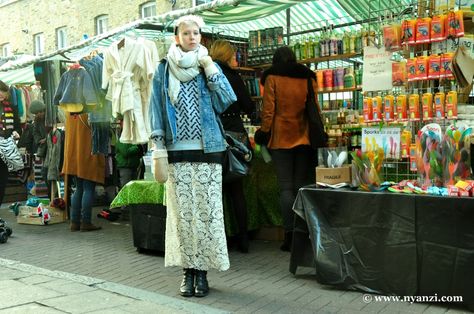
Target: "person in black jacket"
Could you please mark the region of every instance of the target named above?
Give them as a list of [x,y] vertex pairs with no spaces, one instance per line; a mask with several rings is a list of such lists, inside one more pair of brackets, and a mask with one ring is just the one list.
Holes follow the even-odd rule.
[[[237,101],[230,106],[227,110],[220,115],[221,121],[226,132],[245,143],[250,147],[248,136],[240,116],[242,111],[250,115],[255,110],[255,105],[251,98],[243,81],[238,72],[232,68],[237,66],[235,50],[228,41],[222,40],[216,40],[212,45],[210,49],[210,55],[215,62],[220,66],[231,85],[237,97]],[[247,229],[247,208],[244,194],[242,178],[234,181],[224,184],[224,193],[229,198],[236,217],[239,229],[238,240],[238,247],[241,252],[247,253],[249,245]]]
[[[17,112],[17,108],[11,104],[10,98],[9,87],[4,82],[0,80],[0,137],[7,138],[12,135],[16,138],[19,138],[20,124],[19,118]],[[0,157],[0,205],[1,205],[4,195],[8,180],[8,174],[9,172],[6,163]]]

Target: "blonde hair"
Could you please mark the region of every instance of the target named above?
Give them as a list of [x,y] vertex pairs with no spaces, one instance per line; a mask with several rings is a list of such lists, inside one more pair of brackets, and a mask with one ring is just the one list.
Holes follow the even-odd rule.
[[232,58],[235,54],[235,50],[234,49],[228,41],[224,40],[217,40],[212,43],[209,53],[209,54],[213,60],[220,61],[222,62],[230,65],[230,62]]
[[205,26],[203,19],[199,16],[193,15],[184,15],[186,16],[182,16],[175,21],[174,34],[178,36],[178,30],[180,25],[184,24],[185,25],[195,24],[199,28],[199,32],[201,32],[201,28]]

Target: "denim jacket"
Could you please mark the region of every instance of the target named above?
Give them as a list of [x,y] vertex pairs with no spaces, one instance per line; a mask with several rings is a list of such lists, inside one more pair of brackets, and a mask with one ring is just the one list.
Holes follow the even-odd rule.
[[[223,112],[233,103],[236,101],[236,96],[226,77],[222,74],[222,70],[216,65],[220,71],[216,81],[207,81],[203,73],[198,75],[197,79],[199,94],[199,104],[201,116],[203,148],[205,153],[211,153],[225,151],[226,147],[223,128],[219,116]],[[170,100],[168,93],[168,62],[161,62],[158,66],[154,76],[149,111],[152,134],[151,132],[151,138],[155,140],[158,138],[164,138],[166,146],[176,143],[177,137],[177,127],[175,109]]]

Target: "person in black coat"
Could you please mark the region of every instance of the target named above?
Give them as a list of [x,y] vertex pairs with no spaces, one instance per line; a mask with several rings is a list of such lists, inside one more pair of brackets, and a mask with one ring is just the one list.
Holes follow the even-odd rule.
[[[0,137],[7,138],[12,135],[15,139],[19,138],[20,127],[20,123],[18,115],[17,107],[12,105],[10,97],[9,87],[2,81],[0,81]],[[6,163],[0,157],[0,206],[3,200],[5,191],[8,181],[9,172]]]
[[[249,115],[255,110],[255,105],[251,98],[243,81],[238,72],[232,68],[237,66],[235,50],[228,41],[222,40],[216,40],[212,45],[210,49],[210,55],[215,62],[219,65],[230,83],[237,97],[237,101],[230,106],[227,110],[220,115],[221,121],[226,132],[250,146],[248,135],[244,127],[240,114],[243,112]],[[241,252],[247,253],[249,245],[247,229],[247,208],[244,194],[242,178],[228,183],[224,183],[224,193],[229,199],[236,217],[239,229],[238,240],[238,247]]]

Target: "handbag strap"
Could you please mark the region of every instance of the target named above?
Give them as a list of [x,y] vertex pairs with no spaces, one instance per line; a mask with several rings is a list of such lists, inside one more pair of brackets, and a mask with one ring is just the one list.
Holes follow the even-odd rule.
[[315,100],[315,95],[312,82],[312,78],[311,77],[307,79],[307,96],[309,100]]

